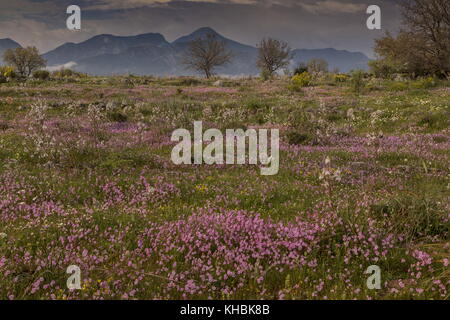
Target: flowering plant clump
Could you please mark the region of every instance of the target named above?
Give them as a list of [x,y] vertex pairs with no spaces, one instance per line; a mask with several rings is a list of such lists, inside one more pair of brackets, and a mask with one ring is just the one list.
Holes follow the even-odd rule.
[[6,78],[15,78],[16,76],[14,68],[10,66],[0,66],[0,75],[2,75]]
[[348,81],[349,80],[349,76],[346,74],[333,74],[333,81],[337,83],[343,83]]
[[304,73],[298,74],[293,76],[291,80],[291,89],[296,90],[298,90],[304,87],[306,87],[310,85],[312,81],[312,79],[311,75],[307,72],[302,72]]

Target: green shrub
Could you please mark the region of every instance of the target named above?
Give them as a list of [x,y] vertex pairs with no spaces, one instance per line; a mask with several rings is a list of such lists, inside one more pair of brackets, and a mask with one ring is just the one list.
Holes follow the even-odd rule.
[[88,75],[81,73],[77,72],[70,69],[61,69],[56,71],[55,71],[52,73],[52,77],[57,78],[63,78],[76,77],[78,78],[85,77]]
[[402,82],[393,82],[389,84],[388,89],[391,91],[404,91],[408,89],[408,85],[406,83]]
[[369,62],[369,66],[372,74],[376,77],[379,78],[388,79],[392,79],[395,73],[399,72],[398,67],[395,66],[395,65],[384,60],[373,60]]
[[371,213],[379,219],[383,219],[384,216],[388,216],[394,224],[392,227],[393,231],[404,236],[408,240],[412,240],[429,236],[445,236],[448,232],[448,225],[439,213],[439,205],[431,199],[407,197],[401,197],[371,206]]
[[266,101],[263,100],[259,98],[250,98],[245,102],[245,106],[254,113],[255,113],[268,110],[270,108],[270,104]]
[[200,79],[192,78],[188,77],[190,78],[184,78],[180,80],[179,85],[182,86],[193,86],[200,85],[201,83]]
[[121,122],[119,123],[127,122],[128,120],[128,118],[126,114],[119,112],[109,112],[107,116],[108,116],[108,119],[114,122]]
[[428,77],[426,78],[420,79],[412,83],[412,87],[416,89],[427,89],[435,87],[437,83],[433,77]]
[[308,69],[305,63],[300,63],[298,67],[294,69],[294,75],[299,75],[303,74],[303,73],[308,71]]
[[333,81],[336,83],[342,83],[346,82],[349,78],[349,76],[345,74],[333,74]]
[[33,72],[33,77],[34,79],[45,80],[49,79],[50,75],[50,73],[48,71],[44,70],[38,70]]
[[426,126],[429,128],[438,129],[442,129],[446,127],[447,119],[440,114],[436,113],[435,114],[429,113],[428,113],[421,118],[418,123],[419,126]]
[[0,119],[0,131],[4,131],[10,128],[10,127],[7,122],[1,121]]
[[294,131],[289,131],[287,134],[287,139],[289,144],[294,145],[304,145],[309,144],[312,140],[313,142],[314,138],[311,134],[302,132]]
[[273,75],[269,70],[265,69],[264,68],[261,72],[261,75],[260,75],[263,81],[267,81],[271,79],[272,79]]
[[358,95],[362,93],[363,89],[365,88],[364,71],[362,70],[356,70],[351,73],[351,88],[354,93]]

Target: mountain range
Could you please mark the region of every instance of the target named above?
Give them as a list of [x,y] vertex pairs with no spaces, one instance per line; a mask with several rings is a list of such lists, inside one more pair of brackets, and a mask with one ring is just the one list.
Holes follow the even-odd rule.
[[5,39],[0,39],[0,65],[3,61],[3,55],[6,50],[10,49],[14,49],[22,46],[19,44],[11,39],[7,38]]
[[[211,28],[204,27],[197,30],[172,42],[168,42],[163,35],[156,33],[150,33],[133,36],[117,36],[106,34],[95,36],[86,41],[79,43],[66,43],[43,55],[49,67],[54,69],[66,66],[78,71],[98,75],[129,74],[144,75],[148,74],[161,76],[194,75],[193,71],[187,70],[181,62],[191,40],[204,37],[208,34],[214,34],[220,40],[225,42],[228,49],[235,55],[230,63],[215,70],[216,74],[234,76],[259,74],[255,63],[259,52],[256,47],[240,43],[224,37]],[[321,58],[327,61],[331,70],[337,68],[344,73],[354,69],[366,69],[369,58],[362,53],[328,48],[326,49],[299,49],[293,50],[293,58],[291,62],[292,68],[302,62],[306,62],[313,58]],[[2,39],[0,43],[0,54],[10,46],[19,45],[10,39]]]

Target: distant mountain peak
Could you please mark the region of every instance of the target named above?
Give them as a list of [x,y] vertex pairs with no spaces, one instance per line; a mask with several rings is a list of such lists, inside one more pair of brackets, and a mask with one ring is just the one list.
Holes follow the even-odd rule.
[[203,27],[201,28],[200,28],[193,32],[195,34],[218,34],[215,30],[210,27]]
[[21,47],[21,45],[15,41],[9,38],[3,38],[5,39],[0,39],[0,46],[4,46],[7,47],[5,46],[17,47]]
[[194,39],[203,38],[207,35],[211,34],[223,39],[227,39],[221,35],[216,31],[210,27],[203,27],[198,29],[190,34],[179,38],[172,43],[183,43],[188,42],[194,40]]
[[140,34],[132,36],[120,36],[109,34],[101,34],[93,37],[84,42],[86,42],[91,41],[89,42],[101,41],[106,42],[104,41],[117,40],[138,41],[157,41],[166,42],[165,38],[162,34],[158,33],[143,33],[145,34]]
[[0,66],[3,62],[3,54],[4,54],[6,50],[11,49],[21,48],[21,45],[15,41],[9,38],[4,38],[6,39],[0,39]]
[[164,46],[169,44],[162,34],[158,33],[147,33],[131,36],[120,36],[109,34],[101,34],[79,43],[66,43],[49,52],[44,55],[50,65],[59,65],[74,61],[79,62],[80,60],[87,59],[106,54],[115,55],[122,54],[131,48],[137,47],[154,46]]

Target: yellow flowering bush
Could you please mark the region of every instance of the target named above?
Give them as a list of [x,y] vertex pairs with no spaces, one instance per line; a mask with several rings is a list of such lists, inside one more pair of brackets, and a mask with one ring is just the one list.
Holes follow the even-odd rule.
[[309,86],[311,83],[312,79],[311,75],[307,72],[302,72],[304,73],[298,74],[296,75],[291,78],[291,83],[290,88],[293,90],[300,90],[301,88]]
[[349,79],[348,75],[344,74],[334,74],[333,77],[333,81],[337,83],[341,83],[345,82]]
[[14,78],[16,75],[13,67],[9,66],[0,66],[0,75],[2,75],[6,78]]

